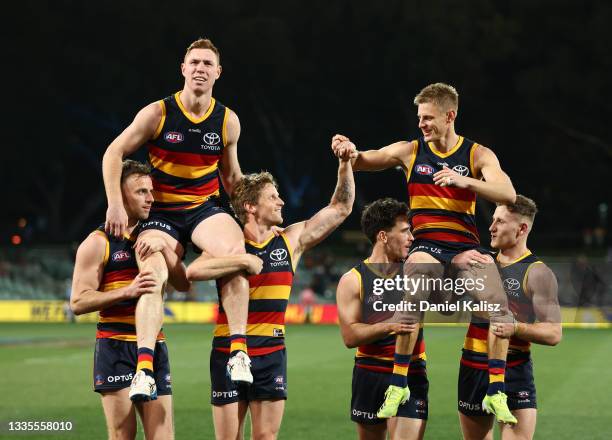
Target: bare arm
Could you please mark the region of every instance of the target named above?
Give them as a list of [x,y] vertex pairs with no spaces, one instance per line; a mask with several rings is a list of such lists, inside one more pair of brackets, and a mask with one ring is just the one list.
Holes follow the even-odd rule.
[[[381,148],[373,150],[361,151],[353,150],[352,164],[355,171],[378,171],[400,166],[405,169],[409,166],[410,158],[414,151],[414,142],[400,141]],[[349,141],[348,137],[341,135],[335,135],[332,140],[332,149],[337,156],[342,142]]]
[[115,236],[121,236],[125,233],[127,226],[127,216],[123,203],[120,181],[123,159],[136,151],[145,142],[153,137],[160,123],[162,115],[162,109],[159,103],[152,103],[142,109],[136,116],[131,124],[109,145],[103,157],[102,168],[104,182],[108,205],[105,228],[107,232]]
[[329,205],[324,208],[317,213],[310,219],[306,221],[293,224],[286,228],[284,232],[293,249],[293,261],[294,269],[297,264],[302,253],[306,250],[311,248],[320,242],[338,227],[348,216],[351,212],[355,196],[355,187],[354,178],[351,165],[349,160],[340,159],[339,162],[337,184]]
[[349,348],[353,348],[361,345],[368,344],[387,336],[394,332],[398,334],[404,334],[414,327],[407,324],[384,322],[372,324],[367,324],[360,322],[361,318],[361,311],[360,288],[358,277],[350,270],[341,278],[337,287],[336,298],[338,311],[340,330],[345,345]]
[[538,322],[532,324],[522,323],[518,323],[515,335],[524,340],[539,344],[555,346],[560,342],[562,337],[561,314],[558,299],[558,286],[556,278],[553,272],[545,264],[536,264],[530,270],[528,274],[527,285],[527,293],[531,294],[535,314]]
[[146,273],[140,273],[129,286],[124,287],[104,292],[98,290],[102,279],[106,244],[106,239],[98,234],[92,234],[82,243],[77,251],[70,302],[71,308],[76,315],[88,313],[106,308],[118,302],[132,298],[136,298],[144,294],[152,293],[156,282],[151,275]]
[[236,184],[242,177],[243,175],[239,164],[237,152],[237,145],[241,129],[239,120],[236,114],[231,109],[226,124],[226,143],[223,155],[220,161],[220,173],[223,185],[228,194],[231,195]]
[[502,337],[509,337],[513,335],[523,340],[539,344],[553,346],[558,344],[562,337],[561,316],[557,293],[558,289],[557,281],[553,272],[545,264],[536,264],[529,270],[527,282],[526,293],[531,295],[535,314],[538,322],[532,323],[522,323],[498,325],[498,329],[492,332]]
[[213,257],[203,251],[202,255],[192,262],[190,266],[190,278],[193,280],[203,281],[221,278],[235,273],[245,271],[250,274],[257,274],[261,272],[263,266],[263,262],[259,257],[249,254],[244,254],[222,257]]

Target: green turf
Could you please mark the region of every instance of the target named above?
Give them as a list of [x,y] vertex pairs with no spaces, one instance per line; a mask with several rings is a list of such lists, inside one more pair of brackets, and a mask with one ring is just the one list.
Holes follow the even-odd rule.
[[[91,391],[94,326],[85,324],[0,324],[0,419],[4,430],[8,420],[72,420],[75,429],[71,435],[30,435],[18,438],[42,438],[102,439],[107,435],[98,395]],[[565,329],[563,342],[557,347],[534,347],[535,370],[540,410],[536,438],[547,439],[612,439],[610,399],[612,380],[609,367],[612,363],[612,330],[575,330]],[[349,417],[350,385],[353,353],[342,345],[338,329],[332,326],[290,326],[287,335],[289,395],[280,438],[295,439],[336,439],[355,438],[355,428]],[[208,358],[212,325],[166,325],[172,368],[176,433],[178,439],[205,439],[214,438],[209,401],[209,383]],[[425,438],[440,439],[460,439],[456,407],[456,384],[459,356],[464,330],[460,328],[427,328],[425,332],[430,383],[430,417]],[[0,438],[17,438],[2,430]]]

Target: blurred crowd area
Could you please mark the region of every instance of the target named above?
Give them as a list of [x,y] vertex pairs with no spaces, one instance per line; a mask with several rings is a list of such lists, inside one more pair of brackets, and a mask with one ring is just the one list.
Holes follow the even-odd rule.
[[[32,248],[20,247],[0,248],[0,300],[60,299],[67,300],[70,296],[74,257],[76,252],[76,245]],[[540,256],[556,274],[559,285],[559,295],[561,306],[585,306],[612,307],[612,247],[602,256],[593,256],[586,252],[573,257]],[[289,302],[307,305],[318,303],[335,303],[335,291],[338,281],[342,275],[368,255],[368,245],[363,243],[355,243],[342,249],[321,246],[303,256],[297,270]],[[166,299],[174,301],[217,301],[217,293],[214,281],[195,282],[189,292],[181,292],[168,289]],[[190,258],[185,261],[189,264]]]

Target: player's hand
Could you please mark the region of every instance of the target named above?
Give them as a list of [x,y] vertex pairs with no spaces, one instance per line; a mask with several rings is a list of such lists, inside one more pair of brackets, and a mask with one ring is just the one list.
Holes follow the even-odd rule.
[[263,260],[255,255],[249,254],[245,254],[244,256],[246,260],[246,271],[251,275],[255,275],[260,273],[263,267]]
[[352,158],[357,157],[357,151],[356,147],[351,141],[345,141],[338,144],[336,150],[336,154],[339,159],[344,162],[350,161]]
[[444,165],[442,170],[435,173],[433,176],[434,183],[442,187],[446,187],[467,188],[469,183],[468,177],[460,175],[460,174],[445,166]]
[[416,331],[420,324],[416,323],[391,323],[390,326],[390,332],[394,332],[394,333],[399,335],[411,333],[415,331]]
[[337,150],[339,145],[344,142],[350,142],[349,138],[345,136],[340,134],[336,134],[332,139],[331,146],[334,155],[338,156]]
[[497,336],[506,339],[508,339],[514,335],[516,330],[516,323],[491,323],[490,328],[492,333]]
[[476,269],[483,269],[486,264],[493,264],[494,261],[490,255],[483,254],[476,250],[472,249],[461,253],[457,255],[451,260],[451,264],[459,270],[468,270],[475,275]]
[[107,233],[115,237],[122,237],[127,230],[128,218],[126,211],[123,205],[109,205],[106,213],[105,230]]
[[156,252],[161,252],[164,248],[166,244],[165,240],[161,237],[157,237],[147,234],[148,235],[139,236],[135,245],[134,244],[134,248],[137,253],[142,260],[144,260],[152,254]]
[[155,292],[155,288],[157,284],[155,279],[150,271],[145,271],[138,274],[127,288],[126,291],[126,299],[138,298],[142,295],[146,294],[150,294]]

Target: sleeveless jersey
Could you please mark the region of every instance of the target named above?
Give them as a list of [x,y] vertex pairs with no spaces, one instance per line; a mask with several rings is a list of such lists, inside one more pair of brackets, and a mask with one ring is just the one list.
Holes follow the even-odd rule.
[[147,143],[150,163],[153,169],[152,175],[154,190],[153,211],[163,211],[167,210],[184,211],[198,207],[211,197],[219,195],[220,186],[219,181],[218,161],[222,156],[226,142],[226,124],[230,110],[213,98],[207,111],[200,119],[195,119],[184,107],[179,98],[180,91],[158,102],[162,109],[162,118],[152,140]]
[[[392,316],[395,312],[372,312],[372,305],[374,301],[379,299],[379,295],[374,295],[374,279],[387,278],[376,270],[377,264],[371,263],[366,259],[350,270],[358,276],[360,287],[360,297],[362,305],[362,322],[369,324],[384,321]],[[386,373],[392,373],[393,367],[396,335],[392,334],[381,339],[358,347],[355,358],[355,365],[360,368]],[[423,328],[421,328],[413,351],[409,368],[409,374],[425,374],[425,363],[426,359],[425,344],[423,337]],[[398,274],[402,265],[398,264]]]
[[[103,292],[111,291],[130,285],[139,272],[134,251],[132,247],[139,232],[137,227],[129,238],[125,237],[121,239],[110,237],[104,232],[104,225],[102,225],[93,232],[106,238],[106,247],[102,280],[98,289]],[[107,308],[100,310],[96,336],[97,339],[106,338],[128,341],[136,341],[135,316],[135,310],[138,299],[134,298],[116,303]],[[156,340],[164,340],[164,334],[160,331]]]
[[[508,298],[508,305],[514,316],[519,322],[533,323],[536,319],[531,298],[526,295],[525,290],[530,269],[536,264],[543,264],[539,259],[529,251],[524,255],[508,265],[500,268],[500,273],[505,291]],[[477,322],[473,319],[468,328],[464,343],[461,363],[474,368],[487,369],[487,338],[489,330],[489,323]],[[530,357],[530,343],[512,335],[510,339],[506,366],[511,367],[526,362]]]
[[[274,236],[262,243],[245,240],[246,252],[259,257],[264,261],[262,270],[258,275],[248,275],[249,289],[249,299],[247,325],[247,348],[249,356],[258,356],[284,349],[285,315],[294,277],[291,248],[285,236],[281,234],[280,236]],[[230,344],[230,336],[226,313],[223,309],[220,298],[220,286],[218,281],[219,308],[213,341],[213,348],[225,352],[229,352]]]
[[479,237],[475,222],[476,193],[470,190],[451,187],[442,187],[434,184],[433,175],[445,166],[464,176],[476,178],[474,167],[474,154],[477,144],[460,136],[456,145],[448,152],[442,153],[437,150],[432,143],[426,143],[423,137],[413,141],[414,152],[406,170],[406,174],[411,215],[412,233],[416,239],[420,239],[473,244],[479,244]]

